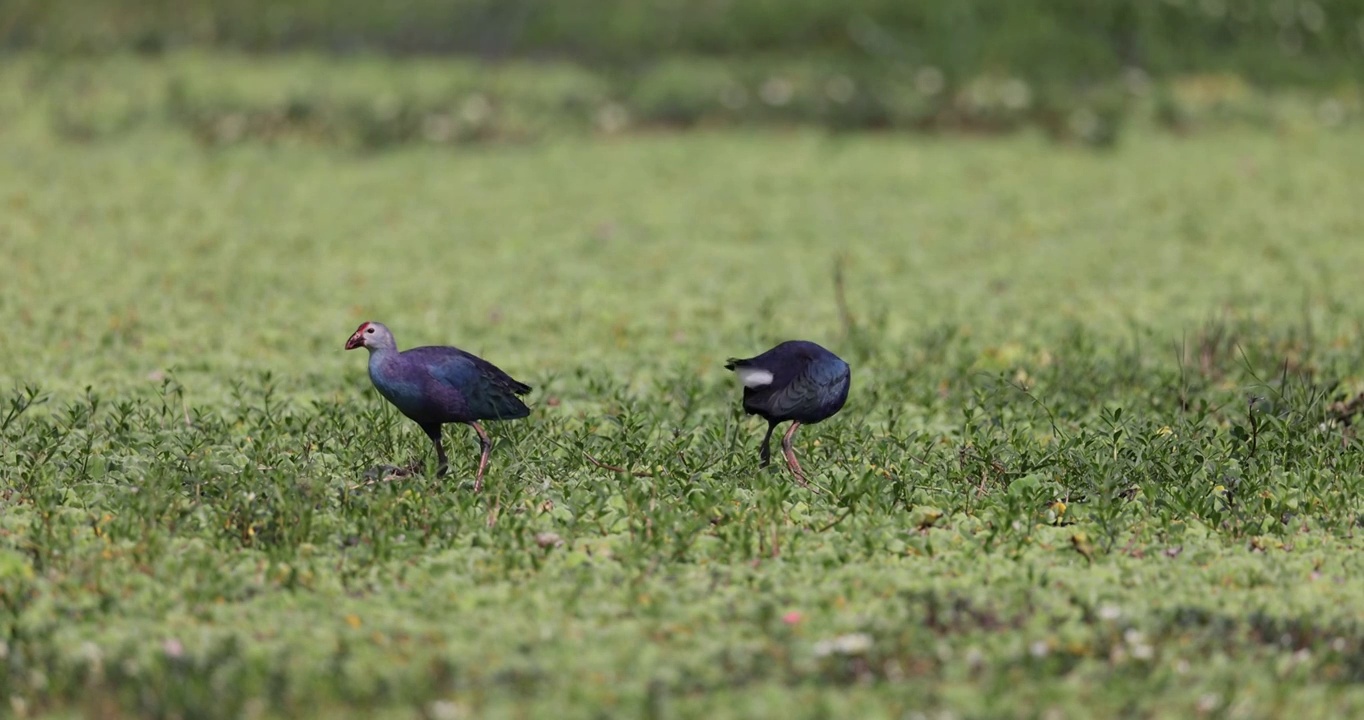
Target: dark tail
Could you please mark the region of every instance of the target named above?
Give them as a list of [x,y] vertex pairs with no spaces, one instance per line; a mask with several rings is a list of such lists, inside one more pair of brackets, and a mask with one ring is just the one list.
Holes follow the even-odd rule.
[[513,396],[508,396],[504,395],[498,400],[495,412],[495,417],[485,418],[487,419],[510,420],[523,418],[529,416],[531,412],[530,408],[517,398]]

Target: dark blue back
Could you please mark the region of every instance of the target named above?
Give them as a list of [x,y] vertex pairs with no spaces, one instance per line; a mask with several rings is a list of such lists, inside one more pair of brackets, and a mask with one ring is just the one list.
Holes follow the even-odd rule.
[[427,346],[410,349],[394,355],[371,357],[370,376],[377,389],[407,416],[420,423],[440,423],[522,418],[529,415],[530,409],[516,396],[528,392],[530,387],[515,380],[494,365],[465,351],[450,347]]
[[756,388],[745,388],[743,404],[747,413],[760,415],[774,421],[793,420],[807,424],[817,423],[837,413],[845,404],[850,388],[850,368],[846,362],[818,344],[807,341],[787,341],[753,358],[734,361],[735,365],[762,369],[772,373],[773,379],[770,384]]

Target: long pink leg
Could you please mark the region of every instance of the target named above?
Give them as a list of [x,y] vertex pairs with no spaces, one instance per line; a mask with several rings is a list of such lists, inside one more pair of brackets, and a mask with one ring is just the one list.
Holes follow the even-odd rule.
[[492,443],[488,435],[480,423],[474,421],[468,423],[477,433],[479,437],[481,449],[481,456],[476,475],[474,491],[479,492],[482,487],[482,481],[484,473],[489,462],[490,452],[492,447]]
[[782,441],[782,447],[787,463],[789,469],[800,484],[808,489],[813,489],[808,482],[806,476],[795,455],[792,445],[793,438],[801,423],[797,421],[793,421],[785,434]]

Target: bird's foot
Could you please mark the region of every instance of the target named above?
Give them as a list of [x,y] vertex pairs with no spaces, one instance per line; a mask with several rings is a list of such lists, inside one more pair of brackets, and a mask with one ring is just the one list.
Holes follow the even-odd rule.
[[386,464],[381,464],[370,468],[362,474],[362,482],[354,487],[366,486],[409,477],[416,473],[412,467],[402,467]]
[[795,474],[794,477],[799,484],[806,489],[816,493],[822,493],[821,489],[813,485],[801,474]]
[[803,487],[815,493],[822,493],[823,491],[809,482],[805,472],[792,452],[787,452],[785,456],[787,463],[787,468],[795,480]]
[[412,466],[406,466],[381,465],[373,467],[366,475],[372,474],[378,478],[387,479],[392,479],[406,477],[410,476],[415,473],[416,468]]

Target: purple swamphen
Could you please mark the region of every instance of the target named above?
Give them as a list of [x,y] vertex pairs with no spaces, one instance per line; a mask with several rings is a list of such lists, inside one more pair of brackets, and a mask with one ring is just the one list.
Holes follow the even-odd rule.
[[514,420],[528,416],[531,410],[516,396],[530,392],[531,387],[514,379],[496,366],[468,352],[449,346],[423,346],[399,352],[391,331],[379,322],[364,322],[346,341],[345,350],[365,347],[370,351],[368,369],[373,384],[384,397],[423,429],[435,445],[439,463],[438,476],[444,476],[448,469],[447,457],[442,445],[442,424],[455,422],[467,424],[477,432],[481,448],[481,456],[473,490],[480,491],[492,444],[479,420]]
[[756,414],[766,419],[769,425],[760,450],[761,466],[766,467],[770,461],[770,441],[775,427],[788,419],[792,423],[782,439],[782,448],[790,471],[804,487],[810,486],[792,448],[793,436],[802,424],[815,424],[833,416],[844,406],[850,388],[850,367],[844,360],[816,343],[807,341],[786,341],[759,355],[748,359],[730,358],[725,367],[735,372],[744,386],[743,407],[747,414]]

